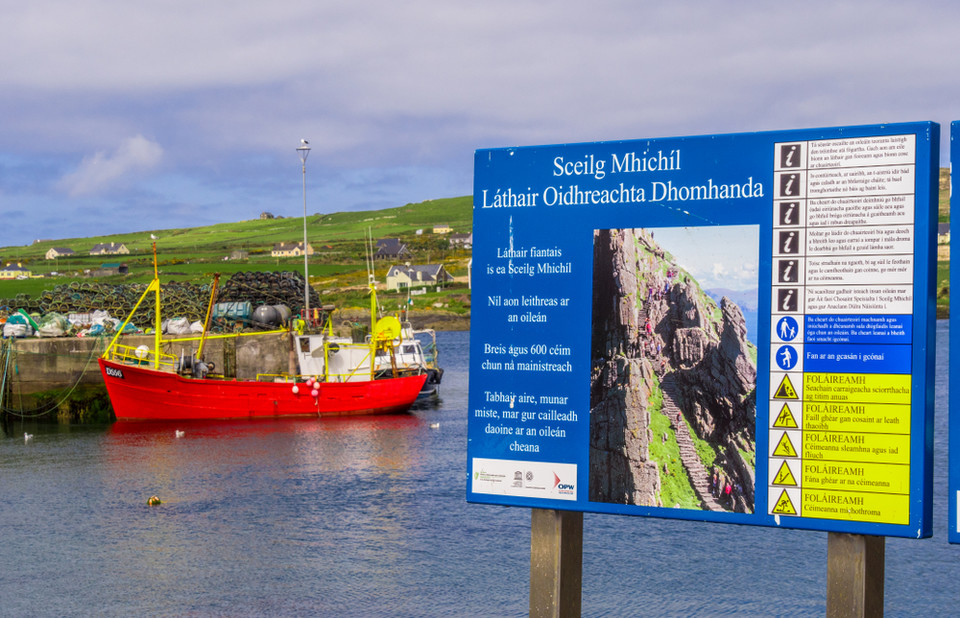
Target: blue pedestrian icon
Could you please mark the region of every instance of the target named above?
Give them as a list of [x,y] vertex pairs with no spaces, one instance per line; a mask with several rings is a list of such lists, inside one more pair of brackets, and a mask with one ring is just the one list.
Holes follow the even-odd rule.
[[799,360],[799,356],[796,350],[791,345],[784,345],[779,348],[776,353],[776,361],[779,367],[784,370],[790,370],[794,368]]
[[777,336],[784,341],[791,341],[798,335],[798,323],[792,316],[784,316],[777,322]]

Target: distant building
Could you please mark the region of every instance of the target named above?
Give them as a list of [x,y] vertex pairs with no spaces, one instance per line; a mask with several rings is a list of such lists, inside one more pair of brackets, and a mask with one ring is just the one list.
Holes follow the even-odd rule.
[[452,228],[448,225],[444,224],[434,225],[433,230],[433,234],[447,234],[453,232]]
[[374,254],[374,259],[382,259],[397,260],[410,257],[411,253],[406,244],[401,242],[399,238],[384,238],[376,241],[376,251]]
[[[276,257],[281,257],[300,256],[304,255],[303,242],[296,242],[292,243],[279,243],[275,244],[271,253],[271,256]],[[314,255],[314,250],[308,242],[306,253],[308,255]]]
[[259,218],[262,220],[266,220],[273,219],[275,218],[273,214],[265,211],[260,214]]
[[406,288],[439,285],[454,279],[445,269],[442,264],[420,265],[395,265],[391,267],[386,276],[386,285],[387,289],[399,291]]
[[231,252],[231,253],[228,259],[231,260],[244,260],[249,258],[249,252],[245,250],[235,250]]
[[99,269],[92,270],[89,276],[94,277],[102,277],[121,274],[128,274],[129,271],[127,263],[103,263]]
[[467,234],[451,234],[449,237],[449,242],[451,247],[472,248],[472,233]]
[[101,243],[94,246],[89,253],[91,255],[99,255],[130,254],[129,250],[121,243],[115,243],[112,242],[108,243]]
[[50,260],[55,259],[61,257],[66,257],[73,256],[76,254],[72,249],[63,247],[53,247],[47,251],[45,255],[45,259]]
[[7,263],[0,271],[0,279],[8,279],[29,278],[32,274],[30,270],[22,265],[20,262],[15,263]]
[[950,244],[950,223],[938,223],[938,244]]

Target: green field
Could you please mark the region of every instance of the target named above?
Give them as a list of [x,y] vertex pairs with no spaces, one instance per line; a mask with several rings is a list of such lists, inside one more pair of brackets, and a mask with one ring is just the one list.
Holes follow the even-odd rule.
[[[107,283],[145,283],[153,277],[152,235],[157,236],[157,259],[163,281],[183,281],[201,284],[209,282],[216,271],[225,278],[239,271],[303,271],[303,257],[273,258],[270,254],[275,243],[303,241],[303,217],[250,220],[193,228],[175,228],[96,237],[46,240],[28,246],[0,247],[0,261],[20,263],[31,270],[33,278],[21,280],[0,280],[0,304],[20,294],[36,297],[43,291],[78,280],[94,280]],[[472,232],[472,197],[466,197],[435,200],[377,211],[347,212],[307,216],[308,240],[316,252],[309,260],[311,284],[332,301],[363,305],[366,279],[365,238],[400,238],[411,250],[413,264],[442,263],[453,276],[465,275],[470,251],[450,248],[446,235],[432,233],[434,225],[448,225],[456,233]],[[123,243],[131,253],[127,255],[92,256],[87,253],[96,243]],[[129,269],[129,274],[89,279],[88,272],[110,263],[125,263]],[[77,253],[74,257],[45,260],[45,254],[51,247],[68,247]],[[381,284],[392,262],[382,261],[375,264],[375,276]],[[249,257],[239,260],[224,260],[235,250],[248,251]],[[421,302],[444,303],[440,299],[421,297]],[[448,293],[456,293],[459,285],[452,285]]]

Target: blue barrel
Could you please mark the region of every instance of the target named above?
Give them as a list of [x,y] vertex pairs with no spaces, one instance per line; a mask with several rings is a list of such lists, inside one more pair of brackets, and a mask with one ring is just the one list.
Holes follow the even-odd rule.
[[223,318],[233,320],[246,320],[250,319],[252,312],[252,305],[250,301],[238,301],[234,302],[217,303],[214,307],[212,318]]

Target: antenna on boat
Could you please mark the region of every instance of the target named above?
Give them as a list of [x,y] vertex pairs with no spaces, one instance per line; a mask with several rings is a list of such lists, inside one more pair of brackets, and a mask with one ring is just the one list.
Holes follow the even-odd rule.
[[371,319],[370,332],[372,336],[376,327],[376,323],[379,312],[379,308],[376,297],[375,276],[374,271],[372,245],[372,232],[369,225],[365,241],[365,254],[368,278],[368,286],[371,296]]

